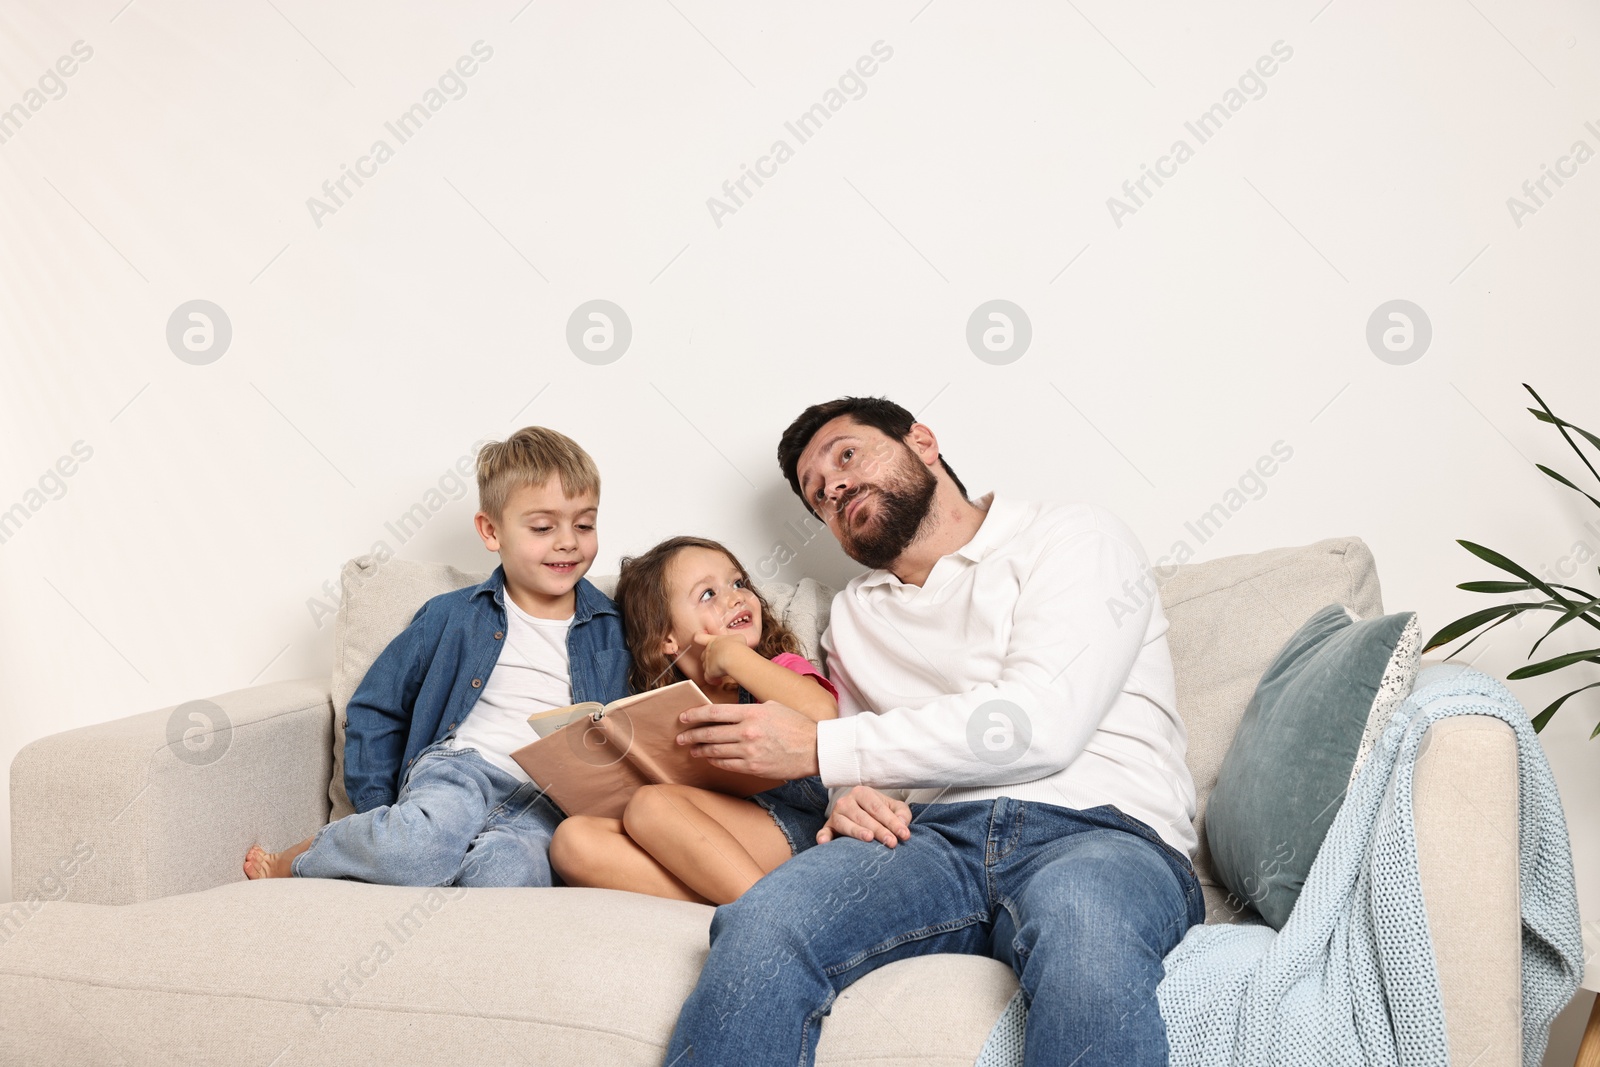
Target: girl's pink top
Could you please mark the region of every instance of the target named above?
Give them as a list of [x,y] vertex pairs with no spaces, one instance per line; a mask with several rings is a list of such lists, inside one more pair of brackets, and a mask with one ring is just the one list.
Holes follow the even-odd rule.
[[836,701],[838,698],[838,692],[832,683],[804,657],[790,653],[781,653],[772,658],[771,662],[787,668],[799,674],[814,676]]

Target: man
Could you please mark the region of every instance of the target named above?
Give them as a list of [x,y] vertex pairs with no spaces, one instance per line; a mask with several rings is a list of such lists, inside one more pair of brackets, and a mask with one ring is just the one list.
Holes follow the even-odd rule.
[[1195,793],[1184,759],[1186,733],[1177,713],[1165,615],[1153,591],[1135,598],[1136,611],[1113,617],[1107,603],[1148,582],[1146,555],[1126,525],[1099,505],[1032,502],[992,492],[974,502],[941,456],[932,430],[888,400],[848,397],[806,409],[784,433],[777,454],[788,483],[854,559],[870,569],[835,596],[822,646],[826,670],[840,692],[840,718],[818,723],[776,702],[742,706],[730,725],[726,707],[686,713],[681,741],[718,766],[785,780],[818,773],[831,792],[829,820],[812,847],[783,864],[712,918],[710,952],[695,990],[683,1005],[665,1062],[676,1066],[812,1064],[823,1018],[840,992],[864,974],[900,958],[933,953],[980,953],[1011,964],[1029,1001],[1026,1064],[1165,1065],[1167,1039],[1155,998],[1165,956],[1205,913],[1193,868]]

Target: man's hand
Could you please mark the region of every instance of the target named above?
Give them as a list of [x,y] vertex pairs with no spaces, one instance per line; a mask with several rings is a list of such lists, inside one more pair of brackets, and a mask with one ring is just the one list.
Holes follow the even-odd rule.
[[826,824],[817,834],[818,844],[832,840],[836,836],[849,836],[865,841],[877,840],[891,848],[910,837],[911,812],[908,805],[869,786],[857,785],[840,798]]
[[763,777],[789,780],[819,773],[816,750],[817,721],[775,700],[757,704],[713,704],[692,708],[680,714],[679,720],[690,727],[677,735],[678,744],[688,744],[693,755],[706,758],[715,767]]

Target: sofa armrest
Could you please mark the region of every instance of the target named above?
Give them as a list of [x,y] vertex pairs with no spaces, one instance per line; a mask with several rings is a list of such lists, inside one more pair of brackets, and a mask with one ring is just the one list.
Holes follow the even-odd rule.
[[254,841],[276,850],[307,836],[328,820],[333,718],[329,681],[324,678],[271,683],[43,738],[21,749],[11,766],[13,894],[17,901],[63,898],[87,903],[123,904],[200,890],[243,878],[242,857]]
[[1516,1067],[1522,1062],[1518,759],[1515,736],[1507,722],[1491,716],[1463,715],[1442,718],[1430,726],[1418,751],[1413,778],[1413,814],[1424,902],[1438,967],[1450,1062],[1482,1067]]

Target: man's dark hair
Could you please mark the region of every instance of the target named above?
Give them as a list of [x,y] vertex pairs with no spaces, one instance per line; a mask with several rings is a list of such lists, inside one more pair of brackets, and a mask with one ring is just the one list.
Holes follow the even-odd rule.
[[[876,429],[903,446],[915,420],[911,412],[886,398],[847,397],[809,406],[793,421],[780,438],[777,453],[780,468],[795,494],[813,515],[817,514],[810,501],[805,499],[799,481],[797,469],[799,458],[819,428],[835,418],[845,415],[858,424]],[[964,499],[968,498],[967,490],[940,453],[940,463]]]

